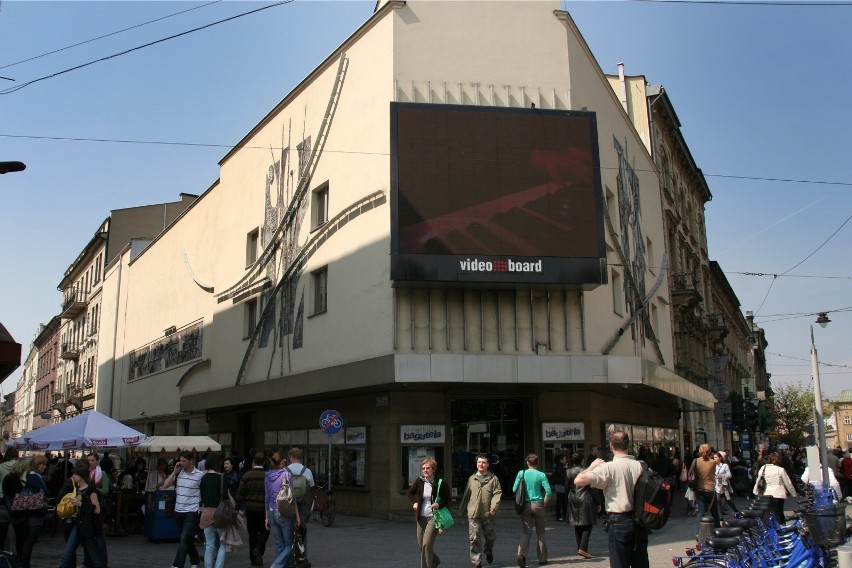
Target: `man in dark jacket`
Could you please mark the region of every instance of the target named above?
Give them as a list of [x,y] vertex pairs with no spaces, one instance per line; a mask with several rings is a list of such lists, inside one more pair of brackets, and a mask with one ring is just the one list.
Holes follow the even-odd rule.
[[264,453],[256,453],[252,460],[252,466],[241,478],[235,499],[237,507],[245,511],[247,529],[249,541],[250,562],[252,566],[263,566],[263,556],[270,533],[265,526],[265,510],[264,506],[265,492],[264,482],[265,472],[263,465],[265,461]]

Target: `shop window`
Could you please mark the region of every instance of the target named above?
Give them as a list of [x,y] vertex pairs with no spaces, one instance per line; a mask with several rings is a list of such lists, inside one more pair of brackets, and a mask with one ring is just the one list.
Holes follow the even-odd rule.
[[[317,486],[326,483],[330,472],[332,486],[363,488],[367,487],[366,472],[367,456],[366,451],[367,427],[347,427],[330,437],[320,429],[309,429],[274,431],[265,431],[264,436],[265,451],[281,450],[285,455],[293,446],[303,449],[303,462],[312,472]],[[329,461],[329,445],[331,449],[331,456]]]
[[406,491],[419,476],[421,464],[427,458],[434,459],[438,466],[436,474],[440,477],[447,477],[444,460],[444,444],[446,440],[446,430],[444,425],[400,425],[401,461],[400,468],[402,483],[401,490]]

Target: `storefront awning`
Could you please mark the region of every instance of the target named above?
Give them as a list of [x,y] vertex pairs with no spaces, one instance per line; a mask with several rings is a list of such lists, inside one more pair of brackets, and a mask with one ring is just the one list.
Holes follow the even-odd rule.
[[11,335],[0,322],[0,383],[4,380],[16,370],[20,366],[21,356],[21,344],[15,342]]

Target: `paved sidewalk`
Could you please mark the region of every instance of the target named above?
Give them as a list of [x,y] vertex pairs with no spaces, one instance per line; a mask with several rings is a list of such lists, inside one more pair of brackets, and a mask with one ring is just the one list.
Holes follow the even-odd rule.
[[[408,566],[414,568],[420,565],[413,522],[379,520],[338,514],[332,527],[326,528],[314,520],[309,525],[309,559],[315,568]],[[549,512],[546,533],[549,552],[549,566],[562,567],[585,565],[602,568],[608,566],[606,536],[600,523],[593,529],[589,551],[596,556],[588,561],[577,556],[573,525],[555,521]],[[141,533],[120,537],[106,537],[110,562],[112,568],[168,568],[172,563],[177,543],[151,543]],[[676,496],[670,521],[665,528],[650,535],[649,544],[650,565],[654,567],[671,566],[671,555],[683,554],[686,547],[693,544],[697,526],[697,518],[684,516],[685,502]],[[516,553],[521,534],[521,522],[512,510],[510,502],[506,502],[498,518],[497,529],[498,536],[494,554],[494,568],[516,567]],[[468,555],[467,522],[458,518],[456,524],[439,537],[436,550],[441,559],[441,568],[465,568],[471,566]],[[64,544],[60,529],[55,535],[43,535],[37,543],[31,568],[57,568]],[[248,551],[245,545],[226,555],[226,566],[230,568],[250,567]],[[527,559],[531,567],[537,566],[533,537]],[[274,549],[271,538],[265,556],[265,566],[270,566]],[[13,542],[11,530],[7,546]],[[82,559],[82,551],[78,551],[78,560]],[[745,500],[738,500],[738,504],[745,505]]]

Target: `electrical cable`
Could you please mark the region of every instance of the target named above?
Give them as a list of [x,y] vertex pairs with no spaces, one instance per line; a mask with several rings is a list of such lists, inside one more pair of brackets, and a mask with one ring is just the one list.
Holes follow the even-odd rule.
[[786,274],[801,265],[815,254],[824,246],[852,219],[852,215],[850,215],[829,237],[812,252],[808,255],[802,260],[798,263],[789,269],[781,274]]
[[0,65],[0,69],[4,69],[51,55],[70,49],[93,42],[154,23],[179,15],[224,1],[222,0],[212,0],[214,1],[177,12],[151,20],[125,28],[86,40],[21,60],[3,65]]
[[245,16],[286,4],[292,3],[295,0],[283,0],[273,4],[265,6],[246,12],[242,13],[179,33],[110,55],[50,74],[0,91],[0,95],[4,95],[13,93],[35,83],[49,79],[101,62],[118,57],[180,37],[199,31]]
[[[270,146],[257,146],[209,143],[178,142],[170,141],[99,138],[56,136],[24,135],[0,133],[0,137],[39,140],[110,143],[162,145],[196,147],[215,147],[239,149],[253,149],[270,150]],[[816,184],[846,186],[852,187],[852,182],[843,182],[819,180],[797,179],[786,179],[752,176],[739,176],[720,174],[703,174],[707,176],[724,177],[749,180],[783,182],[803,184]],[[338,150],[328,149],[324,151],[331,153],[365,155],[389,155],[389,152],[372,152],[349,150]],[[729,272],[734,274],[757,275],[770,275],[765,273]],[[618,170],[618,167],[609,167],[601,166],[601,170]],[[652,170],[635,169],[635,171],[648,172],[654,171]],[[791,277],[806,277],[808,276],[785,275]],[[284,150],[276,147],[272,150]]]

